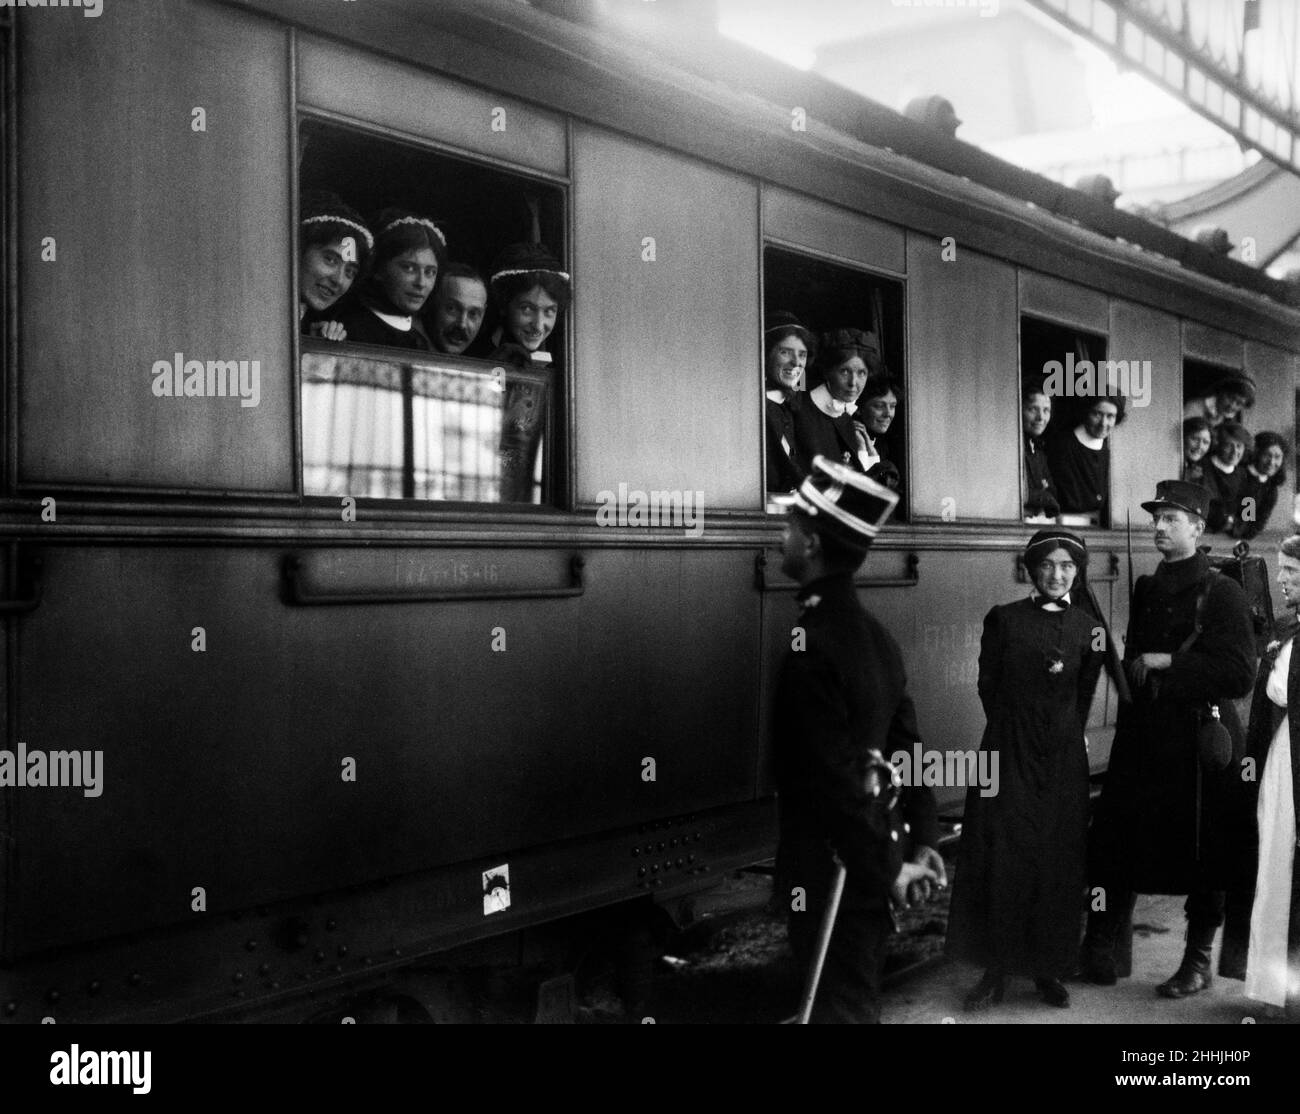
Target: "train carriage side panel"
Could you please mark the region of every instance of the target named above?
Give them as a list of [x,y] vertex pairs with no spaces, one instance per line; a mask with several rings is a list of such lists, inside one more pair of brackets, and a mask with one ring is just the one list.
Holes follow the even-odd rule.
[[1244,343],[1240,335],[1207,325],[1201,321],[1184,319],[1182,323],[1182,343],[1184,356],[1189,357],[1236,370],[1242,369],[1244,361]]
[[1162,311],[1112,298],[1110,306],[1109,360],[1149,363],[1148,400],[1144,406],[1131,390],[1124,423],[1111,436],[1111,473],[1112,528],[1123,531],[1127,514],[1132,514],[1135,575],[1146,570],[1142,566],[1143,556],[1157,557],[1150,543],[1149,517],[1139,505],[1152,497],[1156,480],[1179,476],[1181,462],[1182,378],[1179,320]]
[[[27,486],[39,483],[268,492],[293,490],[288,192],[282,186],[288,167],[288,64],[284,33],[262,20],[191,0],[143,0],[106,7],[100,19],[86,20],[73,10],[19,20],[20,275],[19,481]],[[226,388],[226,397],[158,397],[155,364],[205,365],[186,390]],[[229,397],[232,362],[242,376],[242,397]],[[46,236],[54,239],[57,256],[47,263],[40,254]]]
[[[92,798],[75,789],[26,790],[14,830],[10,954],[192,919],[191,888],[205,887],[208,912],[231,910],[607,831],[650,819],[753,799],[757,625],[750,554],[744,550],[594,549],[588,552],[585,594],[569,599],[293,607],[279,597],[279,549],[67,547],[46,549],[46,599],[24,622],[18,734],[31,749],[103,751],[101,792]],[[401,591],[410,578],[449,561],[495,567],[501,584],[563,583],[565,551],[322,550],[306,554],[313,592]],[[207,649],[195,653],[191,630],[204,625]],[[505,652],[492,650],[497,627],[505,632]]]
[[764,186],[762,193],[763,232],[765,239],[831,259],[847,262],[867,269],[902,275],[906,270],[906,250],[904,230],[900,227],[778,187]]
[[[1104,336],[1108,331],[1108,299],[1104,293],[1022,267],[1018,271],[1018,296],[1020,313],[1075,326]],[[1031,370],[1022,368],[1022,373]]]
[[567,132],[562,118],[501,94],[480,89],[303,34],[296,43],[299,105],[375,124],[404,135],[437,142],[557,176],[567,173]]
[[1017,386],[1017,284],[1015,267],[957,245],[955,259],[944,260],[945,249],[936,238],[909,232],[907,309],[910,361],[908,372],[911,509],[913,520],[1017,519],[1019,515],[1019,394]]
[[579,274],[576,351],[577,502],[589,505],[624,482],[632,490],[703,491],[707,508],[754,510],[762,506],[760,454],[761,388],[757,291],[759,269],[757,187],[752,181],[594,127],[574,125],[575,266]]

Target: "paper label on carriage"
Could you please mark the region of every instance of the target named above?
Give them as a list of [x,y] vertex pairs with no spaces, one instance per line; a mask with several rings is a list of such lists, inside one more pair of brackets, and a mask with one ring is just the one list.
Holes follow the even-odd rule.
[[483,911],[485,916],[509,909],[511,903],[510,890],[509,867],[507,863],[482,872],[483,898]]

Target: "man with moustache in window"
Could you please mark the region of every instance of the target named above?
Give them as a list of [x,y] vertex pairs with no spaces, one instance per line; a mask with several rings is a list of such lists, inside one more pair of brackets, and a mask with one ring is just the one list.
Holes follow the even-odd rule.
[[479,337],[487,305],[487,286],[485,281],[471,266],[453,261],[442,272],[430,302],[431,311],[427,316],[429,329],[435,350],[447,354],[486,358],[493,347]]

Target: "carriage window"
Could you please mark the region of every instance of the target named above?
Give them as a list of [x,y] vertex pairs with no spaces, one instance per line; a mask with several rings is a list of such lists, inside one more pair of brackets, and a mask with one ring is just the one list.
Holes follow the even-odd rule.
[[553,451],[572,281],[562,255],[565,246],[563,190],[551,184],[312,118],[301,122],[299,158],[298,327],[301,334],[304,492],[309,495],[457,501],[555,504],[557,469]]
[[1022,504],[1026,521],[1109,527],[1111,516],[1110,444],[1115,430],[1127,413],[1127,369],[1107,360],[1107,338],[1026,316],[1020,319]]
[[769,494],[784,492],[800,483],[815,455],[823,455],[863,471],[901,492],[894,520],[905,521],[905,465],[903,290],[901,283],[770,246],[764,251],[764,297],[765,483]]

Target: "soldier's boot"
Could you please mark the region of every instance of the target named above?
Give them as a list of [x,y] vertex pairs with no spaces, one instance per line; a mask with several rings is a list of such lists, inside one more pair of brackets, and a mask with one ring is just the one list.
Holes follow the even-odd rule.
[[1159,995],[1167,998],[1180,999],[1202,991],[1212,985],[1212,948],[1217,926],[1212,924],[1189,923],[1185,950],[1180,966],[1174,975],[1156,988]]

